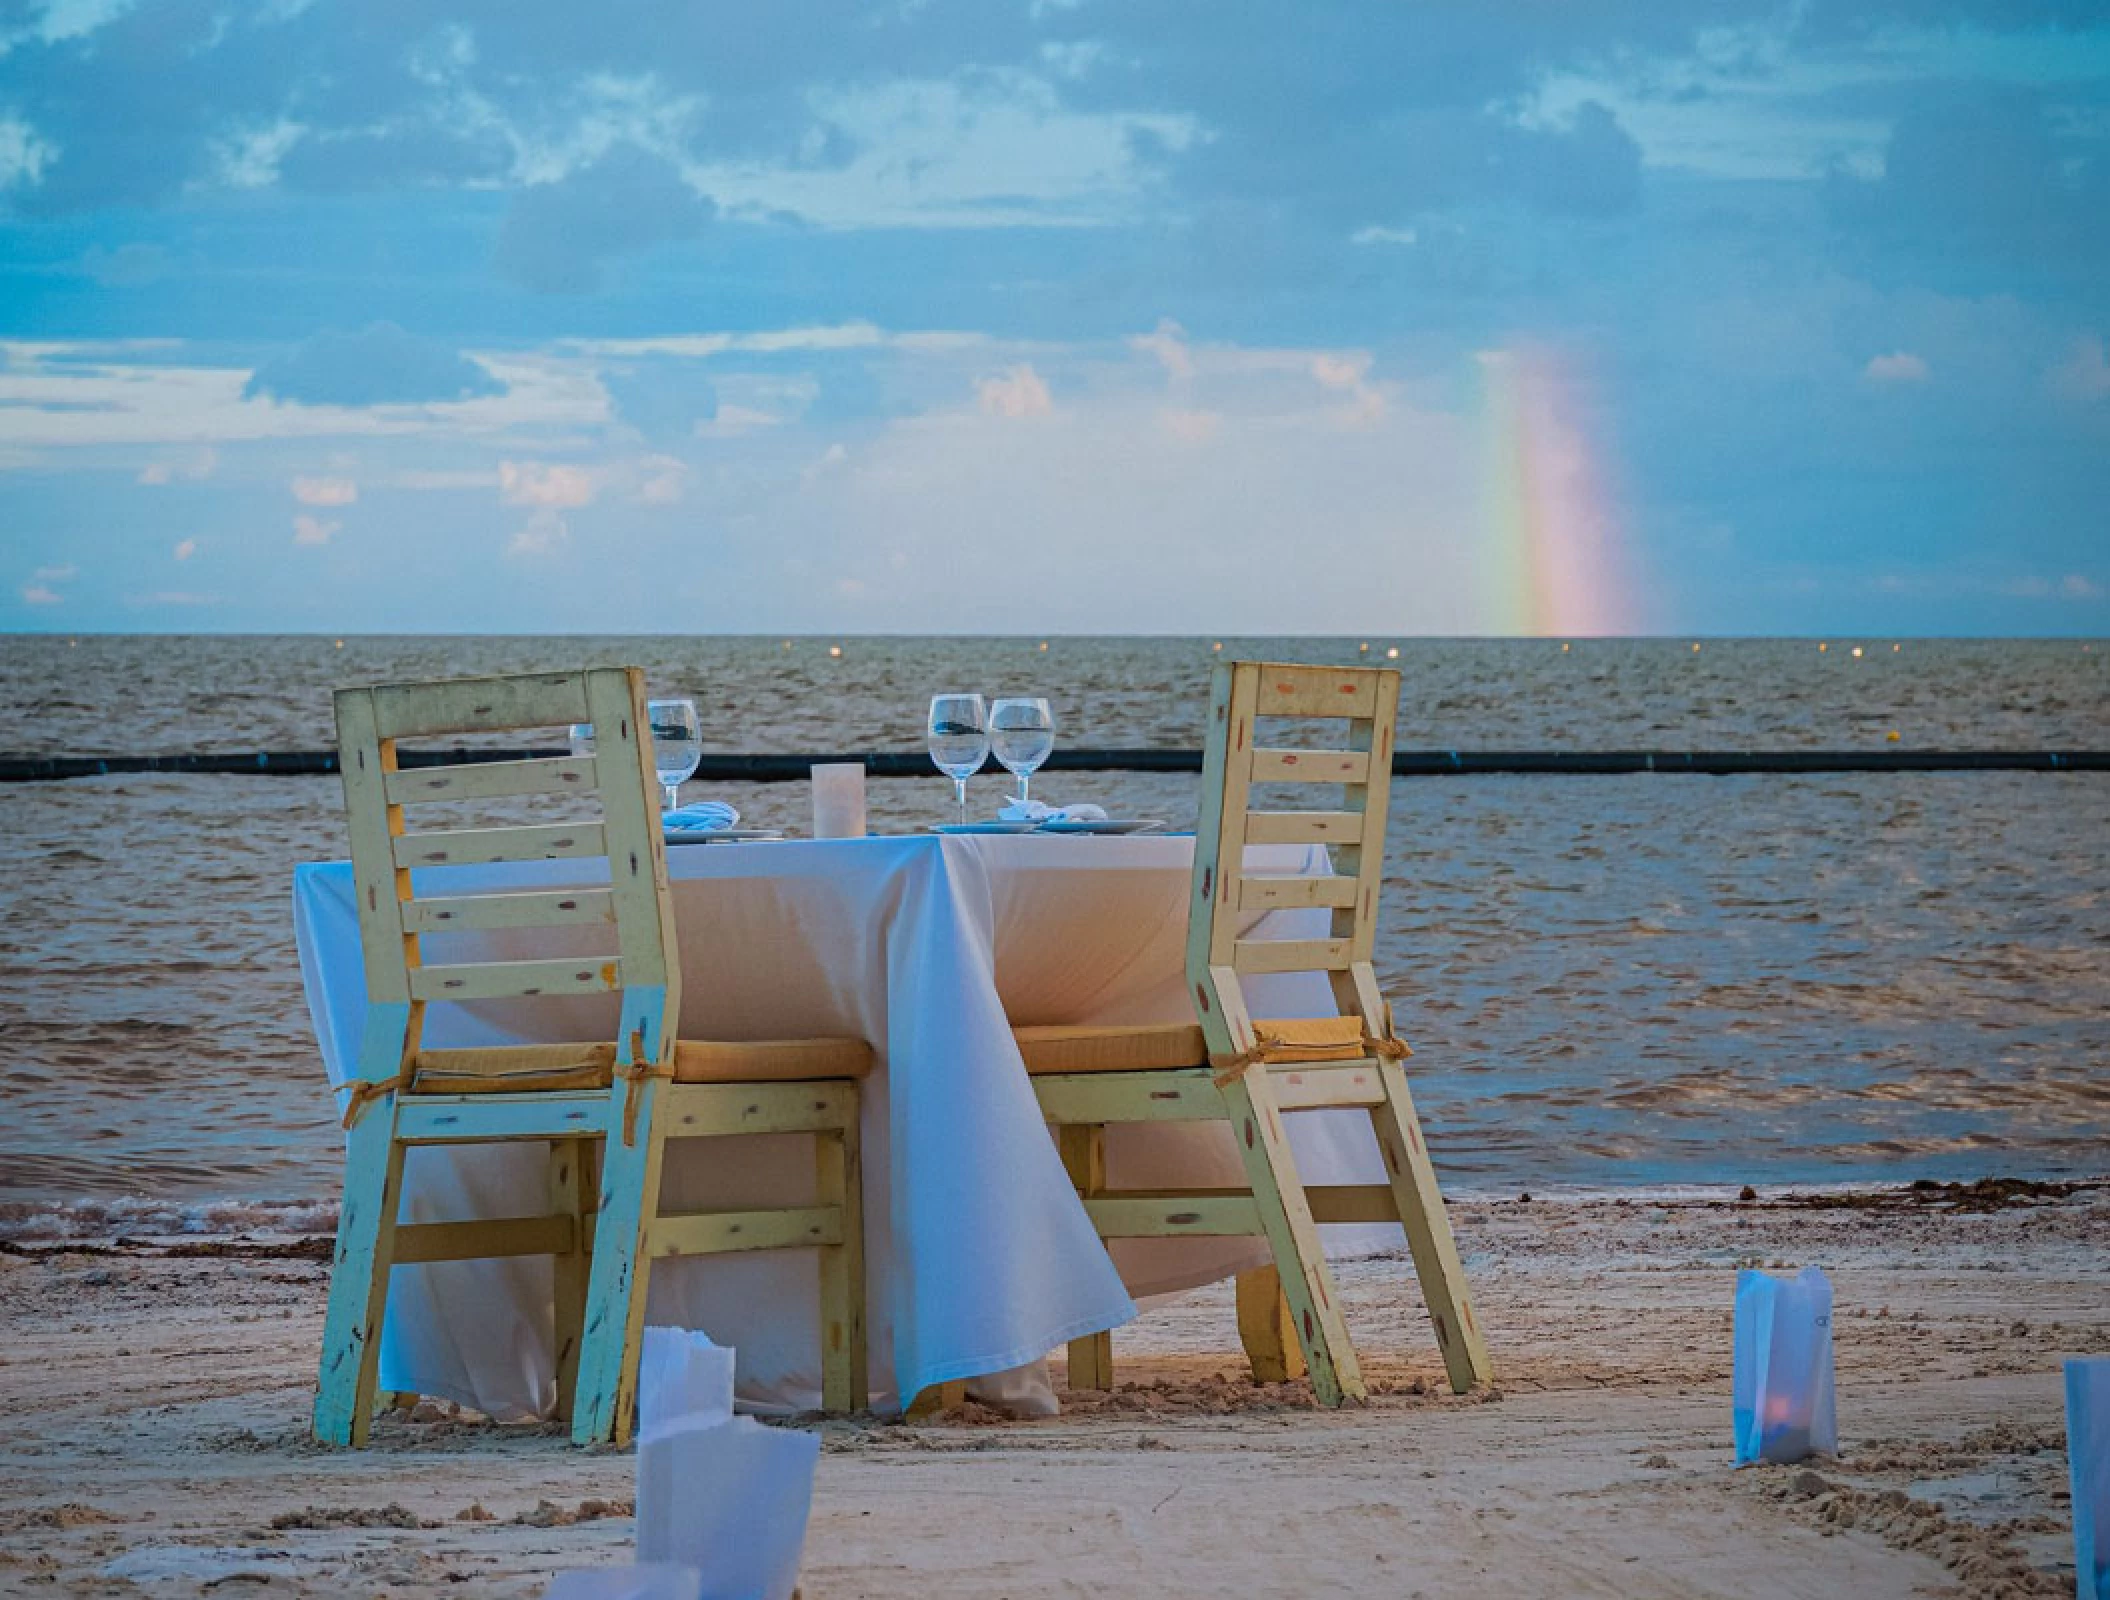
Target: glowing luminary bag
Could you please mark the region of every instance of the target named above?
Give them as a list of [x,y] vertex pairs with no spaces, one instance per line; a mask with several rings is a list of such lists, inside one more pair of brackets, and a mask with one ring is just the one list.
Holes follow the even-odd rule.
[[1837,1453],[1832,1334],[1832,1289],[1821,1269],[1808,1268],[1791,1280],[1752,1270],[1739,1272],[1734,1313],[1734,1361],[1732,1395],[1736,1464],[1798,1461],[1814,1453]]
[[647,1328],[640,1373],[636,1517],[638,1560],[697,1569],[702,1578],[698,1600],[791,1600],[809,1517],[820,1443],[818,1433],[769,1426],[733,1413],[734,1356],[698,1331]]
[[2067,1436],[2076,1556],[2078,1600],[2110,1600],[2110,1359],[2069,1360],[2065,1366]]

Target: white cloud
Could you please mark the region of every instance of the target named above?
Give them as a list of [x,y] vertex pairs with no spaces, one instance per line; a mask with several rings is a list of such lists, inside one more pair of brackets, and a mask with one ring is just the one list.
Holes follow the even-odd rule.
[[16,116],[0,117],[0,190],[20,185],[35,186],[49,161],[57,153],[50,144],[40,138],[31,126]]
[[149,463],[139,474],[138,481],[144,485],[167,485],[177,481],[202,481],[211,477],[218,467],[218,451],[209,446],[183,457],[159,460]]
[[1224,420],[1221,413],[1210,411],[1169,409],[1160,413],[1160,419],[1165,429],[1178,439],[1187,444],[1201,444],[1213,438],[1220,432]]
[[358,496],[357,482],[345,477],[318,477],[296,476],[291,481],[290,487],[294,498],[302,504],[317,507],[337,507],[356,503]]
[[1863,370],[1864,379],[1873,383],[1891,385],[1924,383],[1931,377],[1931,368],[1921,356],[1907,352],[1900,351],[1871,358]]
[[500,486],[500,474],[495,470],[435,470],[405,469],[381,474],[377,480],[370,473],[369,482],[378,482],[385,487],[432,492],[475,490],[489,490]]
[[1315,380],[1327,388],[1353,390],[1361,381],[1370,364],[1370,357],[1363,353],[1344,355],[1321,353],[1311,359],[1310,370]]
[[647,457],[640,465],[646,474],[636,492],[636,499],[642,504],[663,505],[678,503],[682,497],[689,473],[689,467],[678,458],[667,456]]
[[2103,587],[2081,574],[2069,574],[2062,578],[2059,585],[2059,593],[2063,598],[2089,600],[2101,598],[2104,593]]
[[790,420],[787,416],[771,411],[734,404],[721,404],[712,418],[698,423],[693,430],[696,437],[710,439],[732,438],[759,430],[780,426]]
[[50,588],[40,584],[32,584],[21,587],[19,594],[24,603],[32,605],[55,605],[61,603],[62,597]]
[[0,437],[13,449],[122,446],[201,447],[150,462],[140,481],[160,485],[212,475],[218,460],[214,448],[263,439],[346,439],[396,436],[487,445],[514,430],[535,436],[535,448],[548,449],[608,423],[608,399],[587,363],[571,355],[511,352],[478,357],[503,392],[448,403],[286,404],[243,397],[250,374],[241,368],[129,359],[147,341],[54,343],[0,340]]
[[812,115],[844,137],[854,154],[841,162],[722,162],[686,168],[689,183],[736,214],[795,215],[826,227],[1075,226],[1103,224],[1135,216],[1156,174],[1148,151],[1185,151],[1202,137],[1199,120],[1185,113],[1083,112],[1066,109],[1050,83],[1028,72],[978,69],[953,80],[860,77],[848,88],[816,92],[808,98]]
[[170,607],[207,607],[225,604],[225,597],[217,594],[188,591],[156,591],[142,594],[129,594],[123,597],[123,604],[135,608]]
[[342,527],[341,521],[323,520],[303,513],[296,515],[293,520],[295,544],[306,546],[319,546],[327,544]]
[[2055,385],[2066,394],[2084,401],[2098,400],[2110,395],[2110,360],[2106,360],[2105,345],[2103,337],[2091,335],[2075,340],[2068,360],[2058,368],[2054,376]]
[[523,558],[551,554],[569,543],[569,525],[554,507],[545,505],[535,511],[526,525],[517,532],[509,543],[507,553],[511,558]]
[[68,581],[78,576],[78,566],[71,564],[49,565],[38,568],[32,575],[34,581],[41,583],[51,583]]
[[582,507],[591,503],[595,492],[593,475],[589,470],[577,466],[508,460],[501,463],[499,471],[500,496],[508,504],[551,509]]
[[1155,356],[1171,381],[1181,382],[1191,379],[1195,370],[1193,358],[1186,341],[1185,330],[1177,323],[1167,319],[1161,320],[1152,334],[1133,337],[1130,342],[1132,347]]
[[982,412],[994,416],[1017,419],[1048,415],[1054,409],[1048,386],[1029,363],[1012,366],[1003,376],[981,379],[977,385],[978,403]]
[[186,538],[175,545],[172,553],[175,560],[179,562],[188,561],[196,554],[200,544],[195,538]]
[[[1346,603],[1339,625],[1407,632],[1478,632],[1478,569],[1470,531],[1481,524],[1476,419],[1401,399],[1361,429],[1334,426],[1341,393],[1313,386],[1310,350],[1251,365],[1222,408],[1169,408],[1160,375],[1141,363],[1109,364],[1094,350],[1082,352],[1097,380],[1064,390],[1065,404],[1029,428],[999,410],[974,407],[904,418],[866,437],[826,472],[802,455],[796,483],[724,508],[729,528],[744,513],[774,534],[772,551],[755,550],[756,588],[805,578],[810,588],[854,579],[864,587],[819,594],[801,614],[835,628],[969,614],[992,630],[1124,632],[1162,629],[1168,605],[1228,632],[1279,630],[1282,618]],[[1016,580],[991,593],[976,562],[959,559],[999,526]],[[1328,587],[1327,573],[1351,564],[1371,575],[1352,597]],[[1305,529],[1297,562],[1281,561],[1281,529]],[[1113,569],[1123,581],[1109,586],[1093,576]]]

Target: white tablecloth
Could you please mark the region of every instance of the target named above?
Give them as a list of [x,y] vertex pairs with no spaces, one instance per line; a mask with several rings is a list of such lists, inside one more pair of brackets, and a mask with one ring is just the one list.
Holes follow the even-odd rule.
[[[1068,1339],[1129,1320],[1135,1295],[1191,1287],[1265,1258],[1255,1241],[1137,1241],[1117,1243],[1111,1263],[1062,1171],[1009,1032],[1011,1023],[1164,1021],[1192,1016],[1182,968],[1191,838],[925,837],[674,847],[669,856],[681,948],[683,1037],[741,1039],[833,1033],[867,1038],[880,1058],[864,1102],[869,1314],[874,1405],[898,1404],[931,1384],[1026,1366]],[[447,1397],[502,1418],[546,1414],[553,1400],[549,1263],[543,1257],[397,1268],[381,1348],[382,1386]],[[751,1403],[811,1407],[819,1395],[817,1281],[804,1251],[660,1262],[651,1276],[648,1320],[697,1327],[738,1350],[741,1396]],[[307,1000],[332,1084],[350,1077],[367,1007],[349,865],[332,862],[297,868],[293,904]],[[405,1221],[533,1214],[541,1208],[545,1162],[533,1146],[414,1149],[405,1172]],[[811,1197],[810,1141],[801,1135],[673,1144],[666,1163],[667,1208],[804,1203]],[[424,1037],[434,1046],[612,1035],[607,997],[431,1008]],[[1113,1129],[1108,1174],[1116,1185],[1237,1183],[1241,1167],[1220,1126]],[[1361,1114],[1324,1113],[1292,1120],[1301,1169],[1310,1181],[1377,1181],[1376,1145]],[[450,869],[449,889],[579,882],[576,864]],[[1255,1010],[1291,1016],[1331,1009],[1323,979],[1299,975],[1263,981]],[[1303,936],[1316,912],[1271,913],[1262,935]],[[1273,871],[1325,871],[1323,850],[1287,848]]]

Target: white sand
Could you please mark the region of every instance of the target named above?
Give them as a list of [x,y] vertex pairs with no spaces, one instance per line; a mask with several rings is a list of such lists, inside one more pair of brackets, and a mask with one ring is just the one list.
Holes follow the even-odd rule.
[[[1197,1295],[1116,1336],[1123,1392],[1078,1400],[1058,1422],[1011,1423],[977,1413],[923,1425],[863,1422],[830,1426],[803,1584],[806,1598],[1050,1595],[1735,1596],[2071,1595],[2058,1360],[2110,1348],[2110,1189],[2037,1206],[1958,1216],[1929,1207],[1813,1210],[1583,1201],[1460,1207],[1458,1222],[1500,1376],[1499,1399],[1438,1394],[1436,1358],[1401,1262],[1352,1263],[1342,1279],[1378,1395],[1367,1408],[1319,1414],[1295,1387],[1259,1391],[1243,1378],[1225,1291]],[[184,1258],[133,1245],[115,1254],[0,1257],[0,1594],[537,1595],[557,1569],[628,1559],[630,1463],[623,1454],[575,1451],[546,1430],[389,1418],[366,1453],[321,1451],[303,1433],[324,1286],[320,1263],[291,1256]],[[1728,1467],[1729,1310],[1735,1264],[1823,1263],[1835,1276],[1843,1461],[1804,1471]]]

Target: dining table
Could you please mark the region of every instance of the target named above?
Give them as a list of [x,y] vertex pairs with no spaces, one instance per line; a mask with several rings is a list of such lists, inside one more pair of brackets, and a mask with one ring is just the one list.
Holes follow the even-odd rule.
[[[876,1410],[903,1407],[929,1386],[967,1378],[981,1396],[1020,1413],[1057,1409],[1044,1356],[1068,1340],[1130,1321],[1139,1298],[1188,1291],[1269,1259],[1262,1239],[1099,1240],[1061,1163],[1012,1036],[1013,1026],[1192,1021],[1184,964],[1192,835],[935,834],[683,844],[667,851],[681,972],[680,1036],[739,1040],[846,1034],[869,1041],[876,1060],[862,1099],[871,1396]],[[543,1256],[396,1266],[380,1346],[380,1386],[445,1399],[506,1421],[550,1416],[556,1404],[551,1261]],[[818,1282],[809,1251],[786,1250],[660,1261],[650,1276],[647,1322],[694,1328],[735,1349],[741,1403],[760,1411],[812,1409],[820,1393]],[[368,1005],[349,863],[296,867],[292,906],[306,999],[329,1081],[345,1105]],[[801,1135],[670,1141],[663,1171],[663,1211],[811,1203],[814,1164]],[[546,1159],[535,1144],[416,1146],[406,1156],[403,1222],[531,1215],[541,1210]],[[1107,1181],[1119,1188],[1238,1185],[1244,1171],[1225,1124],[1165,1123],[1108,1129]],[[430,1048],[594,1037],[581,1001],[431,1006],[423,1035]],[[1383,1181],[1369,1119],[1351,1110],[1290,1118],[1296,1160],[1307,1182]],[[443,868],[447,893],[564,886],[587,881],[575,860]],[[1256,1014],[1329,1015],[1335,1007],[1324,974],[1290,973],[1249,980]],[[1324,846],[1251,846],[1248,871],[1327,873]],[[1324,909],[1256,912],[1248,937],[1306,938],[1323,932]]]

